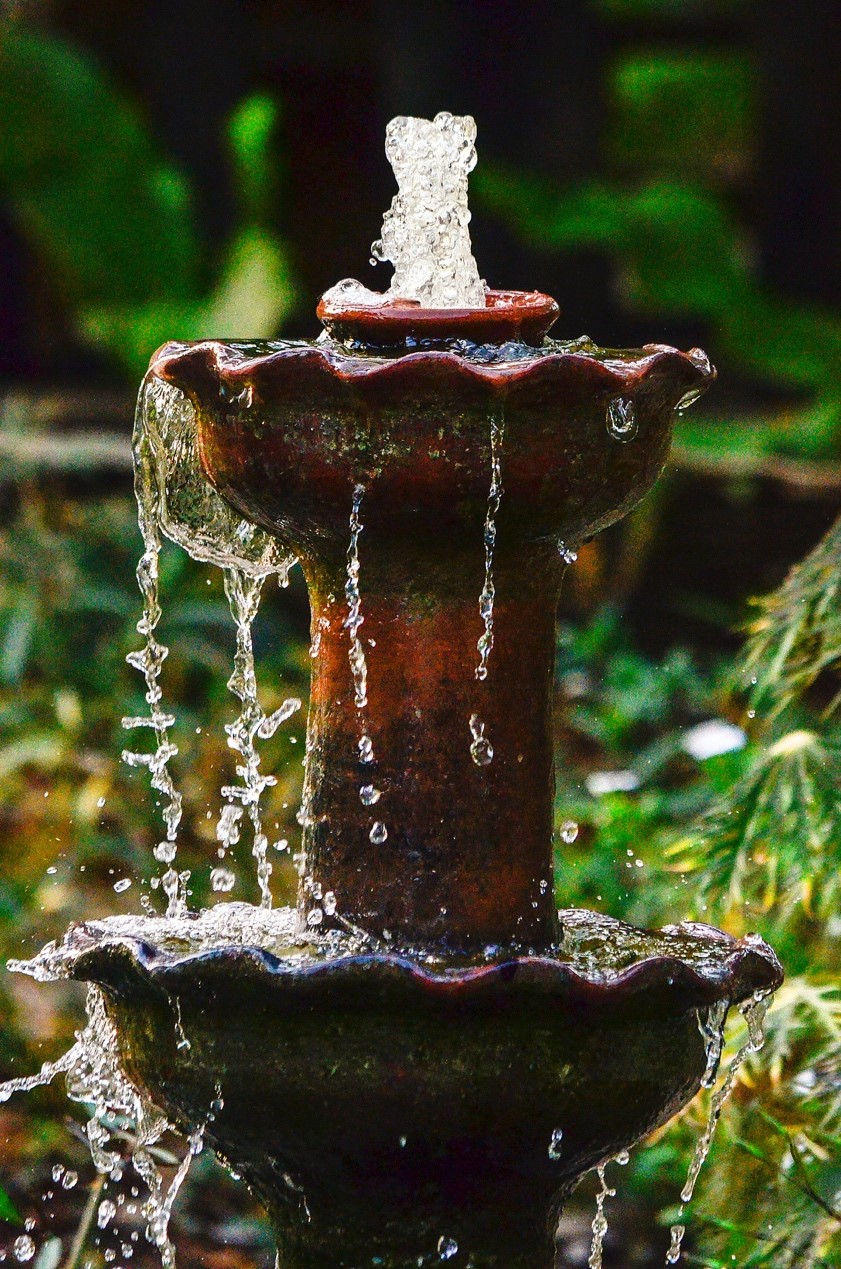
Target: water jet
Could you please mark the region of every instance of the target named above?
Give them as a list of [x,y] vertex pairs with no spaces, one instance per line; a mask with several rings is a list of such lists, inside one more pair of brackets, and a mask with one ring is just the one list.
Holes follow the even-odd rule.
[[[25,968],[41,977],[65,975],[90,983],[122,1078],[192,1139],[202,1138],[249,1183],[270,1214],[283,1267],[432,1264],[536,1268],[549,1264],[559,1206],[584,1172],[621,1154],[681,1108],[715,1072],[726,1008],[743,1004],[754,1023],[782,974],[773,952],[754,936],[739,940],[697,923],[641,932],[601,914],[557,910],[550,721],[556,604],[564,571],[578,546],[633,509],[655,483],[668,453],[673,420],[715,377],[706,355],[657,344],[626,352],[547,337],[559,308],[540,293],[476,290],[479,273],[465,272],[466,178],[475,157],[472,123],[441,115],[434,121],[394,121],[389,134],[401,188],[376,251],[396,263],[393,292],[379,297],[352,282],[338,284],[318,305],[325,332],[317,341],[168,343],[154,355],[141,395],[136,438],[146,647],[133,658],[146,679],[150,718],[126,721],[152,730],[155,751],[128,751],[164,799],[165,839],[156,847],[169,914],[83,923]],[[191,914],[176,855],[181,802],[168,768],[173,720],[162,703],[157,560],[161,532],[222,567],[239,637],[233,687],[243,711],[228,731],[242,783],[227,787],[221,855],[250,820],[264,907],[225,903]],[[266,783],[255,744],[289,713],[266,718],[259,706],[249,633],[263,581],[295,557],[304,571],[312,609],[312,667],[298,908],[274,910],[259,801]]]

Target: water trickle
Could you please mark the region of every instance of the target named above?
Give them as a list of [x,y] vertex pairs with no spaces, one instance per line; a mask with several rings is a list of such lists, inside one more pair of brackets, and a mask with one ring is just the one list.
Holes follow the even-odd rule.
[[555,1161],[559,1160],[562,1156],[563,1146],[563,1129],[555,1128],[552,1133],[548,1149],[548,1157]]
[[596,1212],[591,1227],[593,1234],[588,1262],[589,1269],[602,1269],[604,1239],[608,1230],[608,1222],[605,1213],[605,1204],[607,1199],[615,1196],[616,1190],[608,1186],[606,1179],[605,1164],[597,1168],[600,1187],[596,1197]]
[[[699,1174],[708,1155],[723,1108],[732,1090],[737,1074],[749,1055],[759,1051],[764,1041],[764,1023],[772,997],[771,993],[756,992],[751,999],[739,1006],[748,1030],[748,1036],[731,1060],[720,1086],[711,1096],[707,1123],[696,1145],[685,1184],[681,1192],[681,1208],[678,1220],[670,1228],[670,1244],[666,1256],[666,1265],[678,1264],[686,1228],[682,1220],[686,1206],[692,1199]],[[707,1050],[707,1079],[711,1066],[711,1054],[717,1053],[713,1060],[717,1068],[722,1042],[711,1038]],[[711,1032],[701,1029],[705,1037]]]
[[564,542],[559,540],[557,544],[558,552],[564,564],[570,565],[576,562],[578,558],[578,552],[568,547]]
[[350,542],[347,554],[347,576],[345,590],[348,612],[344,624],[348,631],[350,640],[349,658],[354,684],[355,702],[357,709],[363,709],[367,703],[367,664],[364,651],[358,633],[364,621],[361,611],[360,580],[360,565],[358,545],[363,526],[359,514],[365,490],[360,484],[354,490],[352,508],[349,522],[350,532]]
[[146,455],[148,439],[142,432],[135,440],[135,484],[139,513],[139,522],[144,548],[137,567],[137,578],[143,601],[143,612],[136,628],[145,641],[143,649],[128,654],[128,663],[141,672],[145,682],[145,698],[150,710],[148,719],[135,716],[123,719],[123,726],[131,730],[139,725],[152,727],[156,747],[153,752],[122,751],[123,760],[131,767],[147,766],[152,788],[162,795],[168,866],[161,879],[170,916],[178,914],[185,906],[184,886],[173,866],[177,845],[177,834],[182,815],[182,796],[175,786],[168,764],[179,748],[169,739],[169,730],[175,721],[172,714],[162,709],[161,670],[169,649],[154,636],[162,614],[159,595],[159,563],[161,548],[161,537],[152,494],[150,464],[138,460]]
[[723,999],[705,1010],[698,1010],[698,1026],[705,1043],[706,1061],[705,1071],[701,1081],[704,1088],[714,1087],[724,1042],[724,1030],[729,1009],[729,1002]]
[[236,646],[233,671],[227,686],[241,703],[241,711],[235,721],[225,727],[229,747],[240,756],[241,762],[235,767],[242,784],[223,787],[222,794],[229,807],[236,807],[240,815],[230,811],[226,820],[220,819],[218,839],[224,852],[232,842],[232,828],[239,838],[239,823],[243,810],[247,812],[252,828],[252,853],[255,859],[262,906],[269,909],[273,905],[269,882],[272,870],[268,855],[268,839],[263,829],[261,803],[264,791],[276,783],[275,777],[260,772],[261,759],[256,746],[257,737],[272,735],[279,724],[294,713],[301,703],[293,697],[270,716],[265,715],[258,698],[252,631],[259,606],[264,578],[249,575],[236,567],[224,570],[224,585],[236,631]]
[[479,600],[479,611],[485,628],[477,644],[479,659],[474,676],[481,681],[487,679],[488,661],[494,640],[494,610],[495,594],[494,571],[494,554],[497,534],[496,521],[500,506],[503,490],[501,475],[501,448],[504,437],[504,417],[492,416],[490,430],[491,476],[483,534],[485,561],[484,583]]
[[493,761],[494,753],[492,744],[484,734],[485,730],[485,725],[476,714],[472,714],[469,721],[470,730],[472,737],[470,748],[471,757],[476,765],[481,767],[489,765]]
[[606,422],[608,433],[614,439],[623,443],[631,440],[637,435],[638,425],[634,403],[632,399],[619,396],[610,400],[607,407]]

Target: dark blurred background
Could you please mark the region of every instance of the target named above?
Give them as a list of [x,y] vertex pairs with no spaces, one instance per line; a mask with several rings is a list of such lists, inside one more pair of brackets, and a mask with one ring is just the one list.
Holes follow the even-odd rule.
[[[606,346],[664,342],[705,348],[719,368],[719,384],[677,424],[673,455],[657,491],[625,522],[583,549],[564,586],[558,653],[558,821],[575,817],[580,835],[563,853],[558,901],[591,905],[642,924],[711,915],[734,932],[758,926],[784,955],[790,978],[766,1069],[751,1068],[730,1109],[732,1137],[750,1136],[752,1155],[717,1156],[688,1247],[699,1263],[787,1268],[841,1264],[841,1222],[831,1214],[841,1175],[841,1044],[829,1067],[824,1037],[840,1034],[838,914],[818,921],[810,905],[815,859],[841,859],[841,821],[805,778],[786,802],[786,830],[744,850],[726,896],[680,883],[670,851],[698,814],[764,762],[762,721],[749,713],[732,668],[754,597],[773,588],[824,533],[841,508],[841,11],[838,0],[415,0],[84,0],[0,0],[0,954],[21,956],[83,917],[138,909],[159,828],[142,774],[122,766],[120,715],[144,712],[139,677],[125,666],[139,615],[130,439],[134,397],[151,352],[167,338],[315,336],[318,294],[348,274],[383,290],[390,271],[367,260],[395,186],[384,153],[384,127],[394,114],[470,113],[477,119],[479,163],[470,180],[474,253],[490,286],[546,290],[562,305],[556,338],[589,335]],[[232,763],[222,730],[234,708],[225,688],[234,641],[219,577],[172,548],[162,558],[167,694],[179,706],[179,780],[186,802],[179,859],[193,870],[193,902],[209,900],[219,793]],[[36,1221],[38,1269],[53,1268],[78,1227],[93,1171],[60,1088],[3,1106],[0,1118],[0,1251],[12,1247],[24,1215]],[[177,1221],[182,1264],[238,1269],[271,1263],[266,1234],[251,1201],[203,1156],[186,1188]],[[663,1263],[655,1212],[668,1221],[701,1119],[697,1107],[632,1165],[604,1263],[626,1269]],[[0,973],[0,1078],[30,1071],[66,1048],[82,1013],[79,995]],[[307,599],[299,577],[285,593],[267,589],[254,635],[266,712],[308,687]],[[279,901],[293,894],[304,713],[263,748],[279,783],[266,799]],[[712,716],[745,727],[746,748],[696,761],[685,750],[685,729]],[[805,1068],[833,1072],[836,1120],[803,1102]],[[565,1236],[568,1265],[587,1265],[590,1212],[572,1206]],[[99,1269],[113,1246],[107,1233],[88,1238],[89,1263]],[[808,1131],[820,1146],[792,1162],[787,1135]],[[631,778],[600,797],[586,781],[604,771]],[[50,1185],[55,1160],[81,1173],[79,1188]],[[234,899],[255,898],[246,844]],[[825,699],[815,699],[791,725],[818,728]],[[773,851],[791,842],[787,892]],[[772,881],[742,887],[747,858]],[[772,1235],[757,1242],[759,1194]],[[803,1166],[816,1199],[790,1185]],[[790,808],[819,809],[792,828]]]

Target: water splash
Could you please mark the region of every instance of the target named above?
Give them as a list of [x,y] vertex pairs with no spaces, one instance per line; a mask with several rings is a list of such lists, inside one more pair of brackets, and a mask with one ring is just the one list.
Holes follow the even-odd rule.
[[596,1170],[600,1184],[600,1188],[596,1196],[596,1212],[591,1225],[593,1235],[588,1262],[588,1269],[602,1269],[604,1239],[608,1230],[608,1222],[605,1212],[605,1204],[607,1199],[616,1196],[616,1190],[608,1186],[606,1179],[606,1165],[600,1165]]
[[432,120],[400,116],[391,120],[386,129],[386,153],[398,183],[398,192],[384,216],[381,237],[371,245],[372,262],[391,261],[395,271],[387,293],[372,292],[353,279],[345,279],[327,292],[326,300],[369,305],[396,299],[413,300],[428,308],[486,307],[485,289],[472,254],[469,230],[468,177],[476,162],[476,124],[472,117],[441,112]]
[[[86,1135],[95,1169],[114,1180],[120,1180],[129,1160],[147,1188],[148,1196],[143,1206],[147,1240],[158,1248],[163,1269],[175,1269],[175,1250],[168,1234],[172,1208],[195,1154],[201,1149],[203,1128],[189,1138],[187,1151],[168,1187],[154,1157],[153,1148],[171,1126],[140,1089],[131,1083],[121,1068],[116,1031],[107,1013],[103,995],[97,986],[89,986],[87,998],[87,1023],[68,1052],[55,1062],[46,1063],[37,1074],[0,1083],[0,1104],[15,1094],[46,1084],[63,1073],[70,1098],[85,1105],[90,1113],[86,1126]],[[44,977],[56,977],[55,966],[51,973],[45,970]]]
[[490,443],[491,453],[491,477],[483,535],[485,562],[484,584],[479,599],[479,610],[484,626],[484,630],[477,644],[479,659],[475,672],[476,679],[482,681],[487,678],[489,657],[494,641],[494,605],[495,601],[494,560],[497,533],[496,520],[500,507],[503,490],[501,475],[501,449],[504,437],[504,416],[491,417]]
[[[720,1086],[711,1096],[706,1126],[697,1142],[684,1187],[681,1192],[681,1207],[678,1219],[670,1228],[670,1242],[665,1262],[668,1267],[677,1264],[680,1258],[685,1231],[683,1217],[686,1206],[692,1199],[699,1174],[708,1155],[723,1108],[731,1092],[739,1071],[749,1055],[759,1052],[764,1042],[764,1023],[772,998],[772,992],[758,992],[739,1007],[748,1029],[747,1038],[739,1048],[730,1063]],[[711,1068],[710,1055],[718,1048],[718,1055],[714,1060],[717,1068],[722,1042],[712,1042],[707,1051],[707,1079]]]

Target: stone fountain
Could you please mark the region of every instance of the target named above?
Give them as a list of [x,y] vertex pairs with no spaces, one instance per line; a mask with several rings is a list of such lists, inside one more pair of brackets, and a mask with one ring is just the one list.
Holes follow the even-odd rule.
[[[467,172],[475,159],[470,122],[440,115],[432,124],[395,120],[388,144],[402,186],[375,252],[397,261],[394,286],[385,297],[345,282],[323,297],[318,312],[326,331],[316,342],[168,344],[153,357],[147,385],[187,414],[206,492],[240,525],[239,543],[259,541],[301,561],[311,601],[313,650],[298,911],[220,904],[201,915],[186,912],[171,849],[163,852],[170,917],[119,918],[77,926],[48,958],[53,969],[94,984],[114,1032],[121,1070],[175,1125],[206,1140],[263,1201],[276,1233],[281,1267],[436,1264],[533,1269],[550,1264],[558,1208],[584,1172],[615,1157],[674,1115],[715,1072],[727,1006],[762,1001],[781,981],[780,965],[765,943],[690,924],[645,933],[593,912],[557,911],[553,829],[552,687],[556,604],[564,570],[578,546],[631,510],[648,493],[666,461],[674,414],[707,387],[715,375],[704,353],[655,345],[623,352],[547,338],[558,307],[544,294],[487,290],[468,267],[466,292],[457,285],[465,255]],[[164,452],[156,455],[159,523],[178,539],[177,496]],[[432,263],[405,253],[436,224]],[[431,177],[439,134],[450,158]]]

